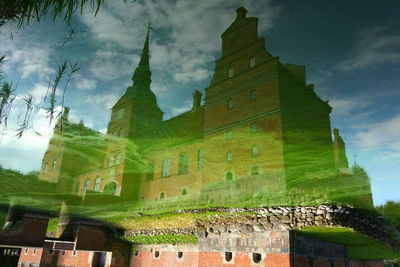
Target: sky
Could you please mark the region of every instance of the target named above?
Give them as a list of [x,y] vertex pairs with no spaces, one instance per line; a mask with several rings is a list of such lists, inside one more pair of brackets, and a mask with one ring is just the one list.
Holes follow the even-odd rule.
[[[191,108],[193,91],[197,89],[203,92],[210,82],[214,68],[214,61],[220,57],[222,32],[234,21],[236,8],[243,6],[248,10],[248,16],[259,17],[259,35],[265,37],[267,50],[274,56],[279,56],[282,63],[292,63],[306,66],[307,83],[314,83],[316,93],[333,107],[331,118],[332,128],[339,128],[347,147],[347,154],[351,165],[355,161],[367,170],[370,177],[375,206],[390,200],[400,200],[400,104],[400,2],[393,0],[381,1],[307,0],[301,1],[279,0],[252,1],[226,0],[168,0],[164,1],[146,0],[124,3],[116,1],[105,1],[96,17],[90,10],[74,15],[70,24],[45,18],[39,23],[34,21],[18,29],[12,23],[0,28],[0,53],[8,56],[3,68],[7,80],[14,83],[16,97],[8,127],[2,134],[0,142],[0,165],[25,172],[39,169],[52,131],[43,109],[36,114],[33,121],[34,127],[20,138],[15,138],[15,131],[18,126],[18,115],[24,109],[23,100],[26,95],[32,95],[34,103],[44,108],[43,98],[46,94],[50,77],[54,77],[58,63],[66,59],[79,64],[80,70],[73,74],[67,88],[65,105],[71,108],[70,118],[75,121],[82,121],[90,127],[105,133],[110,116],[110,109],[132,82],[131,77],[138,62],[149,21],[152,26],[150,49],[151,56],[152,86],[165,119],[175,116]],[[57,98],[63,93],[59,89]]]

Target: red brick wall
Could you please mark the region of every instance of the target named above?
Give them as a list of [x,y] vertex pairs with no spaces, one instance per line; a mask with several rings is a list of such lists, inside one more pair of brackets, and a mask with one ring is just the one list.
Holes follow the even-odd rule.
[[224,258],[224,252],[183,252],[183,255],[181,259],[178,258],[178,252],[174,251],[159,251],[160,254],[158,258],[155,257],[155,251],[140,251],[137,256],[133,253],[130,267],[154,267],[158,266],[173,267],[228,267],[240,267],[263,266],[286,267],[290,267],[290,258],[289,254],[272,254],[262,255],[262,259],[260,263],[253,263],[251,258],[253,253],[241,252],[243,253],[234,253],[231,261],[227,262]]
[[[21,265],[21,263],[25,263],[25,266],[29,266],[30,263],[35,264],[39,264],[41,260],[43,248],[22,248],[18,263],[18,267],[22,266]],[[34,253],[35,249],[37,251]],[[27,249],[27,253],[26,251]]]

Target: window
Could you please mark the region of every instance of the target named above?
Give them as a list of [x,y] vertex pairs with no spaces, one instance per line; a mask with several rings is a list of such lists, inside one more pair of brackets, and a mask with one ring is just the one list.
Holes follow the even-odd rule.
[[151,181],[154,177],[154,163],[150,162],[149,164],[148,162],[147,170],[146,179],[147,181]]
[[120,137],[124,137],[124,129],[119,129],[119,133],[118,136]]
[[115,159],[115,164],[118,165],[120,164],[120,154],[116,154]]
[[251,149],[251,154],[254,158],[255,157],[259,155],[259,150],[258,146],[254,145],[253,145]]
[[254,57],[250,59],[249,63],[249,67],[251,68],[255,67],[256,63],[256,59]]
[[156,257],[154,258],[159,258],[160,254],[160,252],[159,251],[155,251],[154,256]]
[[108,182],[110,183],[106,184],[103,190],[103,193],[109,195],[115,195],[116,193],[117,188],[117,184],[114,182]]
[[234,68],[232,67],[231,66],[228,70],[228,78],[230,78],[234,76]]
[[35,255],[37,251],[37,249],[35,247],[33,250],[33,255]]
[[95,192],[99,192],[100,191],[100,187],[101,179],[100,177],[96,177],[94,185],[94,190]]
[[54,160],[52,164],[52,170],[54,170],[55,169],[57,164],[57,160]]
[[261,261],[262,257],[260,253],[253,253],[252,258],[255,263],[259,263]]
[[72,255],[75,256],[77,255],[77,251],[75,250],[73,250]]
[[252,133],[256,133],[258,130],[257,124],[254,122],[251,124],[251,131]]
[[198,169],[202,169],[203,168],[204,158],[204,148],[203,150],[202,148],[198,150],[198,157],[197,161]]
[[161,177],[167,177],[171,174],[169,174],[170,168],[170,159],[164,159],[162,163],[162,168]]
[[111,157],[110,155],[108,163],[108,167],[109,167],[113,166],[114,159],[112,155]]
[[226,180],[227,181],[231,181],[233,179],[233,175],[232,172],[227,172],[225,176]]
[[186,153],[181,153],[179,156],[179,167],[178,174],[184,174],[188,172],[188,154]]
[[228,263],[229,262],[232,260],[232,252],[225,252],[225,259]]
[[250,101],[255,101],[257,99],[257,95],[255,90],[251,90],[249,95]]
[[259,175],[259,167],[257,166],[252,166],[251,169],[251,176],[255,176]]
[[233,133],[231,129],[230,128],[227,132],[227,140],[232,140],[233,138]]
[[234,107],[234,103],[232,99],[230,97],[227,101],[227,109],[229,110],[233,108]]
[[118,120],[123,118],[125,110],[126,109],[122,108],[121,109],[116,111],[116,119],[118,119]]
[[85,181],[85,185],[84,189],[87,190],[90,188],[90,179],[86,179]]
[[29,248],[25,248],[24,253],[25,255],[28,254],[29,250]]
[[187,195],[187,189],[183,189],[181,193],[182,197],[183,196]]
[[232,152],[228,152],[226,155],[226,158],[227,162],[232,162],[233,160],[233,153]]
[[177,258],[182,258],[183,256],[183,252],[178,252],[177,256],[179,257]]
[[166,193],[162,192],[160,194],[160,200],[165,198],[165,194]]

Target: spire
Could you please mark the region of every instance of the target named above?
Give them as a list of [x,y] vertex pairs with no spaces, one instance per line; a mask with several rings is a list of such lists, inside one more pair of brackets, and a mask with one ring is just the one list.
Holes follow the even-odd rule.
[[132,78],[134,85],[148,88],[150,87],[151,79],[151,73],[149,65],[149,35],[151,28],[151,26],[149,22],[148,26],[146,38],[141,55],[141,57],[138,65],[134,73]]

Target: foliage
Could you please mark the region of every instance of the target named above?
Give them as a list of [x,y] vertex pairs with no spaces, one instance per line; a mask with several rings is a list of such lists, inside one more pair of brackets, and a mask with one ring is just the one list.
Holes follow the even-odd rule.
[[390,224],[399,229],[400,229],[400,202],[391,201],[387,201],[384,205],[378,206],[376,208],[377,211],[384,216],[384,217]]
[[[69,24],[72,16],[78,9],[81,14],[85,8],[89,8],[96,15],[102,3],[103,5],[104,0],[3,0],[0,4],[0,26],[3,25],[8,21],[17,21],[19,26],[22,26],[25,22],[28,24],[32,18],[38,21],[49,13],[53,19],[61,19]],[[123,2],[127,2],[129,0],[122,0]]]
[[194,244],[198,243],[198,240],[196,236],[192,235],[162,235],[158,236],[133,236],[125,237],[125,239],[133,243],[146,244],[174,244],[172,245],[179,244]]
[[400,254],[395,252],[390,248],[375,240],[367,237],[352,230],[347,228],[333,227],[307,227],[299,231],[300,234],[309,237],[334,243],[346,245],[348,256],[353,259],[396,259],[400,258]]

